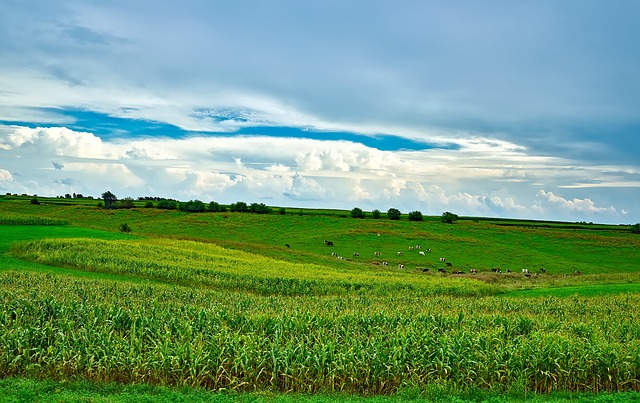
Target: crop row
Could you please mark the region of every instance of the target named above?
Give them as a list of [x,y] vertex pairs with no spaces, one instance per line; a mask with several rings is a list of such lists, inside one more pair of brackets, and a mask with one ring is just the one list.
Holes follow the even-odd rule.
[[636,294],[587,298],[534,298],[422,296],[396,291],[387,295],[319,296],[275,296],[150,284],[134,284],[29,273],[2,272],[0,282],[0,372],[6,375],[176,385],[195,385],[216,389],[316,392],[339,391],[366,395],[391,393],[408,386],[422,388],[436,384],[459,390],[478,388],[521,392],[640,390],[640,313],[636,312],[640,297]]
[[185,284],[248,291],[264,294],[304,295],[309,294],[341,294],[354,291],[387,293],[391,290],[403,290],[427,295],[448,293],[464,295],[485,295],[495,292],[495,288],[483,283],[467,279],[446,279],[378,269],[355,270],[348,265],[343,269],[312,264],[300,264],[285,262],[250,253],[227,249],[211,244],[199,242],[151,239],[144,240],[110,241],[86,239],[48,239],[18,244],[12,247],[12,253],[21,258],[55,266],[70,267],[85,270],[150,279],[178,284]]
[[29,215],[15,214],[10,214],[4,213],[0,215],[0,225],[11,225],[48,226],[52,226],[67,225],[68,222],[65,220]]

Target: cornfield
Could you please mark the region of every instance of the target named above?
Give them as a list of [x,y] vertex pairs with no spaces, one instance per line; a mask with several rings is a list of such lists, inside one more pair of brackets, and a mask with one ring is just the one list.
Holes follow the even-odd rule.
[[295,392],[342,392],[365,395],[391,394],[405,387],[425,388],[434,385],[459,391],[476,388],[508,392],[599,391],[640,391],[640,296],[636,294],[583,298],[524,298],[486,295],[469,296],[429,295],[399,289],[380,294],[351,290],[345,295],[258,293],[207,286],[201,287],[74,278],[52,274],[1,272],[0,285],[0,372],[5,376],[104,381],[204,387],[217,390]]

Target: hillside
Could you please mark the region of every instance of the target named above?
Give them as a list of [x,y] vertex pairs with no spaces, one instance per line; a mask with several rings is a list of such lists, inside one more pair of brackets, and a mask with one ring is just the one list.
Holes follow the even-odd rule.
[[[639,236],[622,227],[591,224],[526,222],[470,218],[447,224],[433,216],[421,221],[351,218],[349,212],[287,209],[269,214],[219,212],[188,213],[140,207],[105,211],[93,202],[73,203],[41,198],[37,206],[29,198],[4,197],[0,199],[0,299],[5,307],[0,318],[0,370],[3,376],[42,379],[200,387],[215,391],[326,394],[412,396],[434,398],[455,394],[462,397],[503,395],[517,397],[564,392],[640,391],[640,329],[637,306],[640,302]],[[124,223],[132,232],[120,232]]]

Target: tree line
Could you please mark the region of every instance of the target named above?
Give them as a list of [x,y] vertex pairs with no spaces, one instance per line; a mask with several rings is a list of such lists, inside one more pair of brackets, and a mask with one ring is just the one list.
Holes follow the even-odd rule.
[[[390,208],[386,214],[388,219],[393,220],[400,220],[402,215],[401,211],[396,208]],[[450,212],[444,212],[441,217],[443,222],[448,223],[452,223],[458,220],[458,215]],[[423,221],[424,219],[423,214],[419,211],[415,210],[408,213],[408,221]],[[363,219],[368,217],[367,214],[360,208],[356,207],[351,210],[351,217],[354,218]],[[374,209],[371,213],[371,218],[376,219],[382,218],[382,213],[378,209]]]
[[[248,212],[260,214],[268,214],[272,213],[272,208],[262,203],[253,203],[249,204],[239,201],[226,206],[214,201],[207,203],[196,199],[183,202],[174,199],[156,198],[147,197],[145,198],[139,198],[138,201],[145,201],[144,208],[156,208],[166,210],[176,210],[195,213],[200,212]],[[102,202],[98,206],[110,209],[126,209],[135,207],[133,198],[126,198],[119,200],[112,192],[108,191],[101,195]],[[285,209],[280,209],[282,214]]]
[[[239,201],[226,206],[214,201],[212,201],[207,204],[199,200],[192,200],[185,202],[181,202],[174,199],[169,199],[157,197],[140,197],[137,201],[145,201],[145,208],[154,208],[169,210],[176,210],[188,212],[245,212],[261,214],[271,214],[274,210],[263,203],[249,203]],[[119,200],[112,192],[108,191],[101,195],[102,202],[98,206],[110,209],[131,208],[135,207],[134,200],[129,197]],[[357,206],[350,211],[350,217],[358,219],[370,218],[377,219],[381,219],[383,214],[380,210],[374,209],[369,214]],[[458,215],[448,211],[442,213],[441,218],[442,222],[451,224],[455,222],[459,219]],[[389,208],[386,213],[386,217],[391,220],[400,220],[402,216],[402,212],[396,208]],[[409,221],[424,221],[423,215],[419,210],[408,212],[407,217]],[[640,234],[640,223],[629,226],[632,233]],[[278,213],[285,214],[285,208],[279,208]],[[82,194],[76,197],[82,197]]]

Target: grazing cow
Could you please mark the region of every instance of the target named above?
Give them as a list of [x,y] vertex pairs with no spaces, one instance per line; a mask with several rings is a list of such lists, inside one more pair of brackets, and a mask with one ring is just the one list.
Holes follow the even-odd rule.
[[500,271],[496,268],[491,268],[490,271],[493,272],[497,272]]
[[441,262],[445,262],[445,258],[441,258],[443,257],[439,258],[440,263]]
[[466,274],[462,271],[458,270],[456,271],[451,272],[454,274]]
[[379,238],[381,236],[379,232],[377,235]]
[[426,251],[428,252],[431,252],[431,249],[429,248],[428,247]]
[[446,262],[446,266],[448,267],[452,267],[452,263],[448,262]]
[[425,252],[421,251],[419,251],[419,253],[421,256],[425,256]]
[[337,257],[339,255],[335,252],[333,252],[332,251],[331,256]]
[[470,273],[477,274],[477,269],[473,268],[471,270],[470,268]]
[[338,256],[338,259],[343,260],[344,260],[344,257],[340,256]]
[[524,277],[531,277],[531,274],[527,273],[523,274],[526,276]]
[[353,253],[353,257],[359,257],[359,253]]
[[423,268],[422,272],[425,273],[423,272],[428,272],[429,270],[429,268]]
[[581,271],[575,271],[574,274],[579,275],[583,274],[582,273]]
[[522,272],[525,273],[529,273],[529,270],[525,268],[526,269],[522,269]]
[[380,262],[376,261],[373,261],[372,264],[378,266],[376,265],[380,265]]
[[546,273],[546,269],[543,267],[544,268],[540,268],[540,272],[545,273]]
[[404,269],[404,264],[398,264],[398,268],[400,269]]
[[507,273],[511,273],[513,272],[509,269],[506,269],[505,272]]
[[397,252],[398,257],[399,256],[403,255],[403,252],[399,252],[401,251]]
[[334,246],[333,242],[332,241],[324,240],[325,245],[328,246]]
[[414,248],[415,247],[411,246],[407,249],[412,250],[414,250]]
[[389,265],[388,261],[383,261],[382,264],[384,266],[388,266]]
[[415,249],[421,249],[421,245],[417,244],[416,243]]
[[377,251],[373,253],[375,254],[373,255],[377,256],[381,256],[381,252]]
[[446,273],[446,270],[444,268],[440,267],[439,269],[438,267],[438,272],[442,273]]

